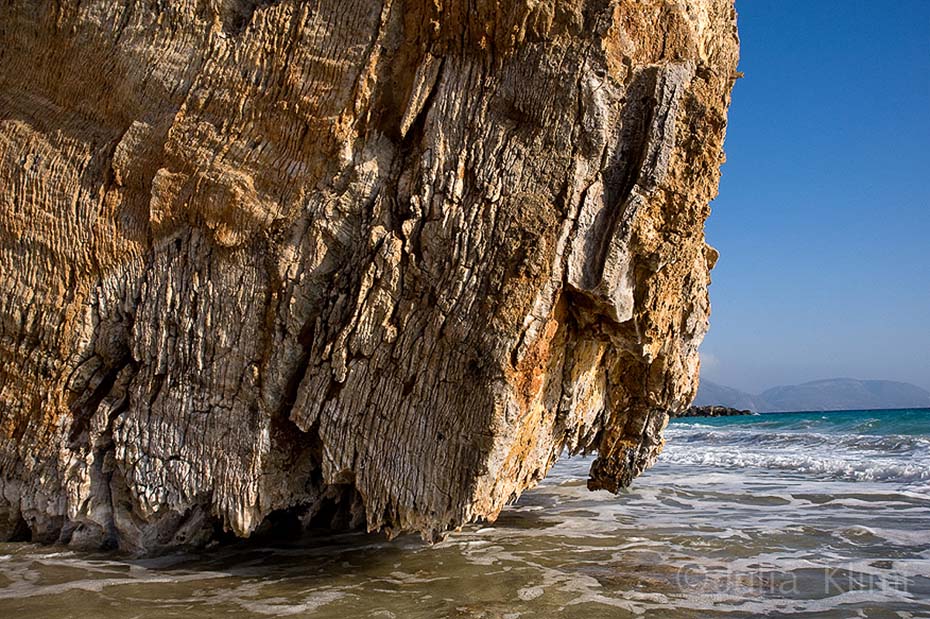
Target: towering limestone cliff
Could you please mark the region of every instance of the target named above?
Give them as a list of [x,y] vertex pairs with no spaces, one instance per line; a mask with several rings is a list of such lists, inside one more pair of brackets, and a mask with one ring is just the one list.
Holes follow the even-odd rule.
[[661,448],[666,411],[687,407],[696,389],[699,343],[708,327],[707,277],[717,253],[704,244],[703,224],[716,189],[738,45],[732,0],[171,0],[5,2],[0,9],[0,535],[140,551],[207,541],[223,530],[244,537],[285,517],[435,536],[477,518],[495,518],[505,504],[542,478],[561,452],[597,451],[589,486],[615,491],[651,464]]

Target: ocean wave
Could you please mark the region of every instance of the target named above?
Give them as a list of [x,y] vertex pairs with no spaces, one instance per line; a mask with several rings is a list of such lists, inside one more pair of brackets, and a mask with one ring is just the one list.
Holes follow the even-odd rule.
[[781,432],[735,429],[718,430],[705,427],[691,429],[669,428],[665,435],[669,443],[676,444],[726,445],[733,446],[762,447],[813,448],[817,447],[842,448],[888,454],[930,454],[930,440],[920,436],[906,435],[834,434],[810,432]]
[[707,428],[714,429],[749,429],[772,432],[811,432],[831,434],[888,435],[930,436],[930,409],[923,410],[867,411],[848,411],[816,413],[782,413],[747,416],[695,419],[688,418],[674,421],[669,429]]
[[690,445],[685,447],[667,449],[660,457],[660,461],[672,464],[691,466],[711,466],[721,468],[746,468],[769,469],[807,474],[825,478],[852,481],[887,482],[903,484],[927,484],[930,480],[930,462],[926,458],[910,459],[891,457],[885,460],[858,458],[853,454],[833,453],[821,457],[798,451],[780,451],[762,450],[755,452],[747,452],[718,447],[700,448]]

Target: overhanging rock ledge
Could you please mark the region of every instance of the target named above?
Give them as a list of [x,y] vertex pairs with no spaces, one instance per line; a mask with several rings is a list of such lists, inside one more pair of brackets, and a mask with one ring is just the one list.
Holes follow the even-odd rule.
[[699,344],[707,329],[709,272],[717,253],[704,243],[703,224],[718,183],[726,116],[739,50],[732,0],[569,0],[504,2],[448,0],[211,0],[145,1],[61,0],[3,3],[0,15],[0,536],[145,551],[206,542],[222,531],[245,537],[283,516],[432,537],[476,519],[494,519],[507,502],[540,480],[562,452],[598,451],[588,486],[615,491],[649,466],[660,452],[667,411],[686,408],[696,389]]

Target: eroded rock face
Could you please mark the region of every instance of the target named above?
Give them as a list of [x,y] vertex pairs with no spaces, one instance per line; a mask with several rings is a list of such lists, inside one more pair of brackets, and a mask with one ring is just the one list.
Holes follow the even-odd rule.
[[732,0],[567,0],[522,2],[390,0],[120,2],[62,0],[3,4],[0,15],[0,534],[141,551],[205,542],[222,529],[244,537],[283,514],[434,536],[477,518],[494,519],[506,503],[542,478],[560,453],[598,450],[588,486],[616,491],[652,463],[661,448],[666,411],[687,407],[696,389],[699,343],[708,327],[707,276],[717,254],[704,243],[703,223],[716,188],[738,44]]

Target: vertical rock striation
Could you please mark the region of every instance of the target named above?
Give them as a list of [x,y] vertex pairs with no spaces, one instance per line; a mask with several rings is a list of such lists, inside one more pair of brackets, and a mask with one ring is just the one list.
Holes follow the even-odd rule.
[[561,452],[598,451],[588,486],[615,491],[649,466],[661,449],[666,413],[688,405],[696,389],[699,344],[708,326],[707,283],[717,253],[704,244],[703,224],[716,189],[738,46],[732,0],[476,0],[213,0],[143,1],[4,2],[0,23],[0,535],[143,551],[208,541],[222,529],[243,537],[283,515],[434,536],[474,519],[494,519],[506,503],[542,478]]

